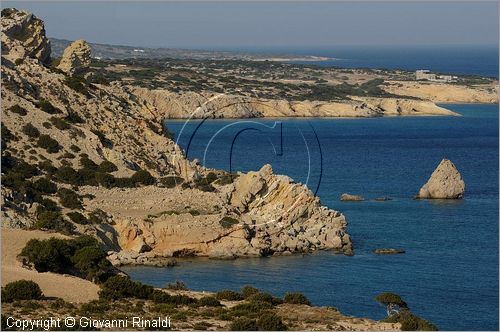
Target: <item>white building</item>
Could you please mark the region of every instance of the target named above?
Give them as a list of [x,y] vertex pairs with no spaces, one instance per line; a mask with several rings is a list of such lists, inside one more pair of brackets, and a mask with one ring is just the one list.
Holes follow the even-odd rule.
[[452,82],[456,82],[458,78],[457,76],[445,75],[437,75],[433,73],[432,73],[428,70],[417,70],[416,73],[416,80],[425,80],[437,82],[445,82],[447,83]]

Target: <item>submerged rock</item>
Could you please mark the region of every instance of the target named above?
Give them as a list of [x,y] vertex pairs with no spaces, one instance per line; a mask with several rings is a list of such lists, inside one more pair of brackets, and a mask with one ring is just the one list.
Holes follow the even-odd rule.
[[379,248],[379,249],[372,250],[374,254],[383,255],[397,254],[401,254],[405,253],[405,250],[390,248]]
[[465,188],[465,184],[459,172],[451,161],[447,159],[443,159],[434,171],[427,182],[420,190],[416,198],[423,199],[459,199],[463,198]]
[[364,197],[357,195],[352,195],[347,193],[343,193],[340,198],[341,201],[364,201]]

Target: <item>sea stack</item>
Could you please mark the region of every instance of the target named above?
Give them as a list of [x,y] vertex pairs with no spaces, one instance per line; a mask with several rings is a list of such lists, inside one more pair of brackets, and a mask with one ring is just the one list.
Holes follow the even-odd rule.
[[420,199],[459,199],[463,198],[465,188],[465,184],[460,173],[452,162],[447,159],[443,159],[434,171],[427,182],[420,190],[417,196]]

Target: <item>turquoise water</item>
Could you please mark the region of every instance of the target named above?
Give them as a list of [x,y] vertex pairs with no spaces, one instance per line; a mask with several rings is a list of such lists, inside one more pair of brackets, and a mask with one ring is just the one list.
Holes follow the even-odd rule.
[[[316,305],[336,306],[346,314],[382,319],[386,311],[372,299],[380,292],[392,291],[402,295],[415,313],[434,322],[443,330],[498,330],[498,105],[444,105],[464,115],[460,117],[410,117],[355,119],[269,119],[243,123],[232,120],[213,120],[189,123],[181,134],[183,122],[169,121],[168,128],[177,134],[180,144],[187,150],[190,158],[205,159],[205,166],[228,169],[231,143],[236,133],[241,132],[233,146],[231,164],[233,170],[253,170],[271,162],[276,173],[286,174],[301,182],[307,182],[314,191],[320,182],[318,193],[323,204],[343,212],[349,221],[348,230],[354,242],[355,256],[347,257],[325,252],[302,256],[243,259],[231,261],[189,260],[174,268],[131,267],[124,269],[132,278],[157,286],[181,279],[193,290],[239,289],[243,284],[251,284],[280,296],[287,291],[302,291]],[[465,199],[461,201],[420,201],[412,199],[443,157],[451,159],[460,171],[466,183]],[[339,202],[339,195],[344,192],[363,195],[368,199],[384,196],[392,197],[392,201]],[[406,249],[405,255],[377,256],[370,252],[380,246]],[[272,126],[281,120],[283,136],[276,130],[261,126]],[[216,135],[211,144],[206,145],[218,130],[232,124],[229,128]]]

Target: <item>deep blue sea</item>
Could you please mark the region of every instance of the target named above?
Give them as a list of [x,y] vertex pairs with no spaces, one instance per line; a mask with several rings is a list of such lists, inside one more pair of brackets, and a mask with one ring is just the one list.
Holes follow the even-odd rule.
[[[259,169],[264,163],[271,163],[275,172],[285,174],[317,190],[323,204],[344,213],[348,221],[348,231],[354,243],[355,255],[348,257],[325,252],[304,256],[279,257],[215,261],[204,259],[188,260],[173,268],[131,267],[124,269],[132,278],[157,286],[180,279],[194,290],[238,289],[247,283],[280,296],[287,291],[301,291],[316,305],[335,306],[346,314],[381,319],[386,313],[373,297],[384,291],[392,291],[401,295],[415,313],[435,323],[441,330],[498,330],[499,270],[498,241],[499,168],[498,105],[444,105],[463,115],[459,117],[397,117],[358,119],[280,119],[195,121],[184,126],[184,122],[170,120],[166,126],[174,132],[190,158],[197,158],[208,167],[246,171]],[[466,183],[465,199],[458,201],[430,201],[412,199],[443,157],[455,162]],[[379,256],[372,254],[372,250],[381,247],[392,247],[407,250],[403,255]],[[362,195],[369,200],[362,202],[339,202],[339,195],[344,192]],[[372,199],[387,195],[391,201],[377,202]],[[232,145],[236,133],[240,133]]]

